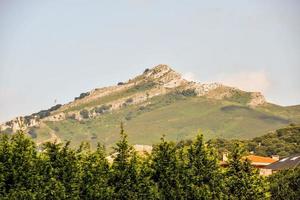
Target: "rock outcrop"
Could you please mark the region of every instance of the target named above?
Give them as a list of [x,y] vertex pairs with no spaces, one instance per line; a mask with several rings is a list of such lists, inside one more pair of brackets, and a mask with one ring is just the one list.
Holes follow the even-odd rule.
[[259,92],[255,92],[251,93],[251,100],[248,104],[249,106],[254,107],[265,104],[266,102],[265,97]]

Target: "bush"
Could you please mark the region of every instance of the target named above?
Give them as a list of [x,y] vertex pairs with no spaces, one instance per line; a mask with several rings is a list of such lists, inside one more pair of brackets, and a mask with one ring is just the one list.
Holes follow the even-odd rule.
[[271,199],[298,199],[300,196],[300,191],[299,187],[300,183],[300,167],[296,167],[298,168],[286,170],[281,171],[270,176],[269,179],[270,185]]
[[85,93],[81,93],[79,97],[75,97],[74,99],[76,100],[81,99],[89,95],[91,93],[87,92]]
[[81,114],[82,118],[87,119],[89,118],[89,111],[85,109],[84,109],[80,111],[80,116]]
[[5,124],[5,125],[10,126],[12,126],[12,121],[7,121]]
[[103,113],[109,110],[112,106],[113,105],[103,105],[99,107],[97,107],[95,108],[95,112],[98,113],[102,114]]
[[122,82],[118,82],[117,86],[118,85],[124,85],[124,83]]
[[41,111],[35,114],[32,115],[35,115],[40,119],[50,116],[50,111],[48,110],[41,110]]
[[58,109],[63,105],[60,104],[58,104],[54,106],[47,110],[51,111],[49,112],[54,111]]
[[28,125],[30,124],[30,120],[33,119],[33,116],[25,116],[24,118],[24,122],[27,126]]
[[131,98],[127,99],[125,102],[128,104],[133,103],[133,99]]
[[197,94],[194,89],[186,89],[188,90],[184,90],[180,93],[184,96],[196,96]]
[[39,119],[40,119],[50,116],[51,112],[56,110],[60,108],[63,105],[59,104],[56,104],[58,105],[53,106],[50,108],[46,110],[42,110],[37,113],[33,113],[32,115],[26,116],[24,118],[24,123],[28,125],[30,124],[30,120],[38,118]]

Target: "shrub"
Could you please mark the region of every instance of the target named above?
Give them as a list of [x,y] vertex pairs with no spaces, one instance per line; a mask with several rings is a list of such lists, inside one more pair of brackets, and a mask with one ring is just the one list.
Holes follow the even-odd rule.
[[58,105],[53,106],[50,108],[46,110],[42,110],[37,113],[33,113],[32,115],[26,116],[24,118],[24,123],[28,125],[29,123],[30,125],[30,120],[35,119],[37,117],[39,119],[40,119],[50,116],[51,112],[56,110],[60,108],[63,105],[59,104],[56,104]]
[[53,106],[49,109],[47,110],[51,111],[54,111],[58,109],[63,105],[59,104],[56,104],[58,105]]
[[87,92],[85,93],[81,93],[79,97],[75,97],[74,99],[76,100],[81,99],[89,95],[91,93]]
[[118,85],[124,85],[124,83],[122,82],[118,82],[117,86]]
[[270,176],[269,179],[270,185],[271,199],[298,199],[300,195],[299,185],[300,183],[300,167],[296,167],[298,168],[292,169],[284,170]]
[[84,109],[80,111],[80,115],[85,119],[88,119],[89,117],[89,111],[85,109]]
[[35,115],[39,118],[41,119],[46,117],[50,116],[50,111],[48,110],[41,110],[41,111],[35,114],[32,115]]
[[102,114],[103,113],[109,110],[112,106],[113,105],[103,105],[99,107],[97,107],[95,108],[95,112],[98,113]]
[[24,123],[28,125],[29,123],[30,125],[30,120],[33,119],[33,116],[25,116],[24,119]]
[[131,98],[127,99],[125,102],[128,104],[133,103],[133,99]]
[[194,89],[186,89],[188,90],[184,90],[180,93],[184,96],[196,96],[197,94]]
[[5,124],[5,125],[10,126],[12,126],[12,121],[7,121]]

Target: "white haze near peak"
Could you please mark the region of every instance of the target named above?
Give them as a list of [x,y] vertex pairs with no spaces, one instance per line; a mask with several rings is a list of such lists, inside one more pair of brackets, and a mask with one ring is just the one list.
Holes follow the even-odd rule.
[[218,76],[216,81],[224,84],[225,85],[236,87],[243,90],[248,91],[256,92],[258,91],[263,93],[267,93],[271,85],[272,84],[270,79],[269,79],[264,71],[259,71],[255,72],[239,72],[232,74],[221,74]]
[[183,74],[182,77],[187,80],[190,81],[199,82],[196,77],[195,73],[191,72],[187,72]]
[[272,84],[270,79],[269,79],[264,71],[259,71],[255,72],[240,72],[229,74],[222,73],[216,75],[215,79],[208,82],[206,81],[202,82],[200,77],[198,79],[196,74],[192,72],[187,72],[183,74],[183,78],[189,81],[192,81],[202,83],[211,83],[215,82],[220,83],[224,85],[238,88],[245,91],[266,93]]

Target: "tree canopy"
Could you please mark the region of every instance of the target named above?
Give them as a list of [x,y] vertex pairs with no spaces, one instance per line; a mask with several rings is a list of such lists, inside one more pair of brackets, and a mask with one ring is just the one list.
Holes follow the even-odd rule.
[[[187,145],[177,144],[162,138],[160,143],[156,144],[151,154],[139,154],[129,143],[123,127],[121,125],[120,138],[114,147],[113,161],[109,162],[105,148],[100,143],[96,150],[91,150],[89,143],[84,143],[77,149],[70,148],[70,141],[64,144],[46,143],[39,149],[30,138],[20,131],[12,135],[0,134],[0,199],[135,199],[268,199],[271,193],[273,199],[281,199],[280,193],[288,195],[293,199],[299,194],[299,170],[276,175],[269,179],[269,184],[263,177],[259,176],[256,170],[243,158],[244,148],[237,143],[232,150],[229,159],[229,165],[226,169],[220,167],[215,149],[204,142],[201,133]],[[278,192],[278,186],[283,187]],[[267,189],[270,182],[270,191]]]

